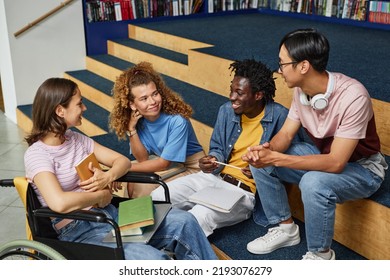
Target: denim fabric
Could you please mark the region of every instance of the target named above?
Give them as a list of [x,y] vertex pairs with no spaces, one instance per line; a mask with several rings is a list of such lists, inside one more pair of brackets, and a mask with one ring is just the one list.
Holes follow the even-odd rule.
[[[211,138],[210,143],[209,155],[216,157],[218,161],[225,162],[229,160],[233,148],[242,131],[241,124],[241,119],[240,115],[235,114],[230,101],[221,106],[219,110],[218,115]],[[268,102],[265,107],[264,116],[260,122],[263,128],[263,134],[259,144],[269,141],[281,128],[288,114],[288,109],[281,105],[275,102]],[[214,174],[220,173],[223,167],[223,165],[216,170],[215,169]]]
[[[210,143],[209,155],[217,158],[217,161],[226,162],[228,161],[233,148],[242,131],[240,115],[235,114],[230,101],[220,107],[218,115],[211,138]],[[269,141],[280,129],[283,125],[288,114],[288,109],[278,103],[271,101],[266,104],[265,109],[264,116],[260,122],[263,129],[263,133],[261,138],[259,144]],[[256,203],[253,215],[254,221],[263,219],[263,209],[261,209],[261,203]],[[311,141],[302,128],[292,142],[302,141],[309,142]],[[223,167],[222,165],[212,173],[216,174],[220,173]],[[256,202],[258,201],[258,193],[257,195]]]
[[[233,225],[249,218],[252,214],[255,202],[253,193],[244,190],[222,180],[220,176],[200,171],[200,172],[181,177],[169,182],[168,183],[171,201],[173,207],[188,211],[195,217],[206,236],[210,236],[214,231],[215,229]],[[188,198],[192,195],[206,188],[219,188],[226,189],[227,194],[231,192],[238,192],[243,194],[243,197],[237,201],[228,213],[221,212],[210,208],[203,205],[191,202]],[[165,193],[163,188],[159,187],[151,193],[153,200],[163,200]]]
[[[169,259],[169,257],[162,249],[175,253],[176,259],[191,260],[199,260],[204,259],[211,260],[218,259],[212,249],[208,240],[199,226],[195,218],[188,212],[176,209],[172,209],[168,214],[148,244],[140,243],[124,243],[125,259],[142,260],[160,260]],[[102,241],[112,228],[109,224],[97,223],[77,220],[70,223],[58,231],[60,240],[93,244],[111,247],[115,247],[116,243],[103,243]],[[111,204],[104,208],[92,208],[91,211],[102,212],[116,221],[118,210]],[[51,222],[54,224],[59,221],[55,219]]]
[[[380,186],[382,182],[381,178],[367,169],[356,163],[348,163],[342,172],[337,174],[317,171],[305,171],[286,168],[270,167],[258,169],[251,166],[251,170],[254,177],[258,191],[260,195],[257,199],[261,204],[264,211],[256,216],[255,222],[263,226],[267,226],[271,224],[277,224],[282,221],[288,219],[291,215],[286,190],[282,182],[288,182],[298,184],[301,192],[302,199],[304,206],[306,238],[309,251],[321,251],[329,249],[334,235],[334,227],[336,203],[342,203],[346,201],[368,197],[374,193]],[[307,143],[300,143],[296,144],[292,144],[285,154],[300,155],[319,154],[319,150],[314,146]]]

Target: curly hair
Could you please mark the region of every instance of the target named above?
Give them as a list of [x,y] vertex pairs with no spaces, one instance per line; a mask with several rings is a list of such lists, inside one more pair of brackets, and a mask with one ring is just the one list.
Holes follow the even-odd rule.
[[272,101],[275,96],[275,92],[276,88],[273,73],[266,65],[261,62],[257,61],[253,59],[246,59],[242,61],[236,61],[231,64],[229,68],[233,73],[234,71],[234,76],[238,76],[243,77],[248,79],[251,85],[252,93],[263,92],[265,103]]
[[129,103],[134,101],[134,96],[131,91],[132,88],[142,85],[146,85],[152,82],[156,85],[156,87],[162,98],[162,107],[161,112],[171,115],[178,114],[187,119],[189,119],[193,112],[192,108],[189,104],[185,103],[181,96],[168,87],[160,75],[153,68],[151,63],[147,62],[141,62],[126,70],[117,78],[112,91],[114,102],[114,106],[110,114],[109,123],[110,130],[115,132],[119,139],[125,139],[125,134],[129,123],[132,110]]

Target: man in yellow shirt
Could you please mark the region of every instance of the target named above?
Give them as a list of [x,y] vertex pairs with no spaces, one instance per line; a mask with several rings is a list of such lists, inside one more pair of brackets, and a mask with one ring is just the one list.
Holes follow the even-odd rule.
[[[241,156],[247,152],[247,148],[270,140],[282,126],[289,110],[272,100],[275,95],[275,85],[272,71],[267,68],[263,63],[250,59],[245,60],[233,62],[230,67],[234,75],[230,88],[229,101],[220,107],[210,143],[210,149],[209,154],[199,160],[199,166],[202,171],[173,180],[168,183],[173,206],[187,210],[195,216],[206,235],[212,234],[215,229],[235,224],[249,218],[254,210],[256,186],[247,163],[242,160]],[[152,192],[153,199],[163,199],[163,190],[159,188]],[[194,198],[201,191],[207,193],[204,197],[195,201]],[[227,205],[230,200],[231,206]]]

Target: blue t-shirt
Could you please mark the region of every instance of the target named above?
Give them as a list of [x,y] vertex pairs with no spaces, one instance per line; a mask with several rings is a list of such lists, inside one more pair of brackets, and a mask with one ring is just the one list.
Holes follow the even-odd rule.
[[169,115],[162,112],[160,116],[156,121],[152,122],[142,118],[137,125],[137,131],[141,141],[147,150],[149,154],[154,154],[168,161],[181,162],[185,162],[187,157],[203,150],[202,146],[199,143],[192,126],[191,122],[180,115]]

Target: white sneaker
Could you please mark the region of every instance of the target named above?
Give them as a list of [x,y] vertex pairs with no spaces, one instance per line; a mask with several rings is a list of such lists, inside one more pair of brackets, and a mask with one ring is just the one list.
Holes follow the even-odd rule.
[[[325,259],[316,254],[317,253],[311,252],[310,251],[308,252],[304,255],[301,257],[303,257],[302,260],[328,260],[326,259]],[[335,253],[331,248],[330,250],[331,256],[329,260],[335,260]]]
[[300,243],[300,238],[299,229],[298,225],[295,225],[295,229],[293,233],[289,234],[284,231],[279,227],[270,228],[267,234],[252,241],[247,244],[247,250],[254,254],[266,254],[280,248],[285,247],[296,245]]

